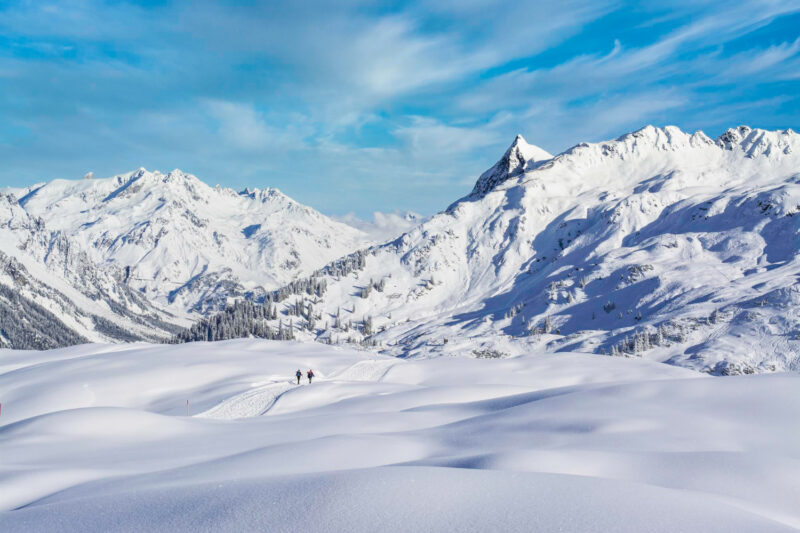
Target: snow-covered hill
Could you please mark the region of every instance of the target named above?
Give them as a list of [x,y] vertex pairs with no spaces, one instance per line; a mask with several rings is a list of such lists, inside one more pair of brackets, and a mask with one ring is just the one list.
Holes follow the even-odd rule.
[[[800,528],[800,431],[795,421],[800,404],[800,375],[784,374],[718,378],[648,361],[565,353],[554,355],[531,354],[508,360],[449,358],[402,360],[339,347],[251,339],[175,346],[91,345],[41,352],[0,351],[0,388],[3,392],[0,427],[0,523],[4,532],[144,531],[405,532],[451,531],[468,532],[789,532]],[[313,367],[319,379],[297,385],[292,373]]]
[[156,307],[122,282],[122,273],[113,267],[97,268],[78,244],[61,232],[50,230],[42,219],[30,216],[12,195],[0,194],[0,346],[19,348],[46,348],[91,341],[166,340],[186,322]]
[[[467,354],[489,357],[526,352],[535,346],[551,351],[576,351],[639,356],[723,374],[800,368],[800,136],[791,130],[771,132],[743,127],[731,129],[714,141],[701,132],[690,134],[673,127],[648,127],[611,141],[579,145],[553,158],[518,137],[502,159],[479,179],[472,193],[401,237],[358,256],[342,269],[342,262],[316,274],[313,281],[283,290],[276,320],[269,321],[273,332],[292,319],[296,337],[374,343],[396,355]],[[308,332],[308,304],[312,304],[312,331]],[[322,297],[313,288],[328,285]],[[209,338],[199,326],[197,338]]]
[[105,179],[57,180],[16,192],[25,210],[75,239],[99,266],[113,265],[125,270],[125,282],[149,299],[176,312],[209,312],[223,307],[228,297],[263,296],[264,290],[278,287],[364,245],[368,239],[366,234],[348,225],[338,222],[294,201],[275,189],[235,191],[226,188],[210,187],[193,176],[177,170],[165,174],[140,169],[134,172]]

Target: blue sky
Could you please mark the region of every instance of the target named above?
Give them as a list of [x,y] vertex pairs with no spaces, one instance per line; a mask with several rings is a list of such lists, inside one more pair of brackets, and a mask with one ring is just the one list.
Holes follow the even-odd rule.
[[187,170],[207,182],[236,188],[273,186],[328,214],[368,216],[373,210],[411,209],[429,215],[468,192],[480,172],[495,162],[517,133],[555,154],[579,142],[612,138],[650,123],[704,131],[713,136],[739,123],[769,129],[800,128],[800,0],[654,2],[586,1],[489,2],[482,0],[365,3],[355,0],[295,2],[233,2],[13,1],[0,3],[0,185],[20,186],[56,178],[78,178],[91,170],[98,178],[138,168]]

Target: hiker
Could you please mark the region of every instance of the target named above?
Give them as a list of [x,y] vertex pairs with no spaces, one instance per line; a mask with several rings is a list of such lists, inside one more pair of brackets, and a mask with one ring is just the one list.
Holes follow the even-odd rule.
[[314,377],[314,374],[312,370],[310,368],[307,373],[307,376],[309,384],[312,382],[312,378]]
[[298,385],[300,384],[300,380],[302,376],[302,373],[300,369],[299,368],[296,372],[297,383]]

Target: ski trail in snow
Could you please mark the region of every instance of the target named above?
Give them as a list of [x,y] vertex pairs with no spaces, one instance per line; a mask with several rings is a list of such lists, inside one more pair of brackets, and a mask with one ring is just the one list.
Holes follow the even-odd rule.
[[380,381],[393,366],[399,364],[400,360],[396,359],[392,359],[382,360],[367,360],[358,362],[331,376],[328,381]]
[[268,385],[252,389],[229,398],[209,409],[194,416],[201,418],[222,419],[238,419],[259,416],[267,411],[274,403],[281,394],[297,386],[289,381],[272,383]]
[[[254,417],[266,414],[282,394],[298,386],[292,381],[276,382],[246,391],[228,398],[211,408],[194,416],[201,418],[222,419],[237,419]],[[380,381],[393,366],[400,362],[397,360],[365,360],[354,364],[327,378],[316,378],[316,381]]]

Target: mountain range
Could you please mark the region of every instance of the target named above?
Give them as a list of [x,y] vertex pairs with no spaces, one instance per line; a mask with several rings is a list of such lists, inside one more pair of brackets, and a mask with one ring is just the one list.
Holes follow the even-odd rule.
[[33,216],[41,217],[48,226],[73,238],[97,265],[111,265],[124,270],[124,282],[148,299],[179,314],[203,314],[224,308],[227,299],[241,297],[260,298],[266,290],[279,287],[366,243],[370,239],[364,232],[332,219],[296,202],[276,189],[249,189],[239,192],[226,188],[209,186],[192,175],[176,170],[165,174],[140,170],[104,179],[58,180],[13,192],[18,196],[20,206]]
[[[481,357],[500,357],[533,350],[589,352],[644,357],[721,374],[797,369],[800,350],[800,264],[800,136],[791,130],[771,132],[744,127],[728,130],[715,141],[701,132],[690,134],[673,127],[647,127],[612,141],[580,144],[554,158],[518,137],[500,160],[479,179],[471,193],[401,237],[366,251],[358,262],[364,266],[345,271],[335,265],[315,275],[326,284],[324,295],[276,293],[277,320],[268,320],[273,332],[285,328],[290,319],[299,336],[331,342],[353,341],[375,346],[395,355],[469,354]],[[199,324],[183,339],[207,338],[216,321]],[[308,331],[309,304],[313,330]],[[240,319],[229,311],[229,321]]]
[[[480,176],[470,194],[382,245],[373,243],[365,232],[300,205],[273,189],[236,191],[210,187],[179,170],[164,174],[142,170],[103,180],[57,181],[16,191],[6,202],[81,251],[93,272],[113,272],[118,294],[135,294],[139,313],[151,305],[153,315],[173,325],[205,317],[173,340],[204,340],[249,335],[360,344],[400,356],[463,355],[497,358],[532,351],[574,351],[647,358],[720,374],[750,373],[800,368],[800,263],[800,137],[796,132],[735,128],[714,139],[702,134],[649,126],[610,141],[580,144],[554,157],[518,136],[498,162]],[[8,257],[16,258],[20,247],[3,247]],[[69,285],[84,283],[62,276]]]

